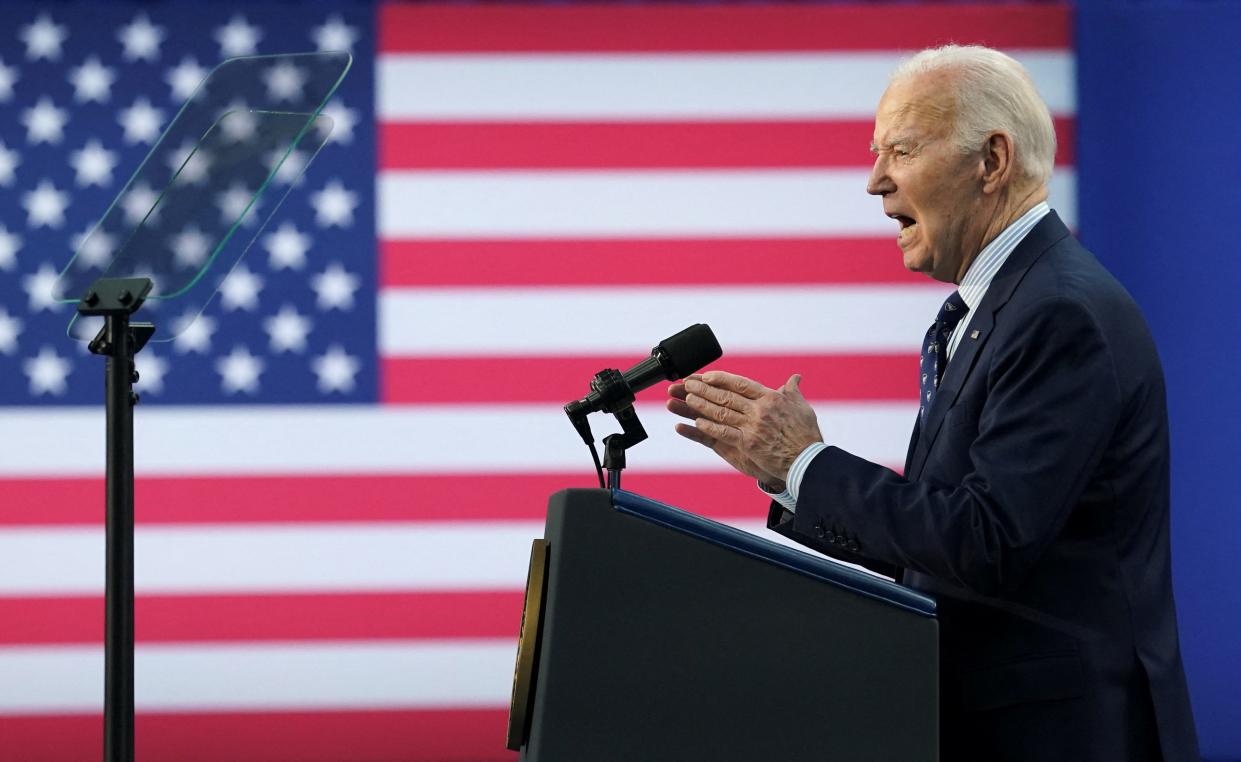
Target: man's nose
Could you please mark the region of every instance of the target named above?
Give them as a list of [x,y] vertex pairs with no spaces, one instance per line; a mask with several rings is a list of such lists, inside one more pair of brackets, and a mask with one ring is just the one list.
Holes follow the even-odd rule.
[[873,167],[867,181],[866,192],[872,195],[884,195],[895,190],[895,186],[891,179],[886,171],[887,159],[881,155],[876,157]]

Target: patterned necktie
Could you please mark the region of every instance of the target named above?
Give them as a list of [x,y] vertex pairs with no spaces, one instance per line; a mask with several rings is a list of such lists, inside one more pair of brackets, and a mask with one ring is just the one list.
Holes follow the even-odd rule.
[[927,331],[921,354],[920,367],[920,420],[925,418],[925,414],[930,408],[947,362],[947,345],[953,331],[968,312],[969,308],[963,301],[958,292],[954,291],[945,301],[938,314],[935,322]]

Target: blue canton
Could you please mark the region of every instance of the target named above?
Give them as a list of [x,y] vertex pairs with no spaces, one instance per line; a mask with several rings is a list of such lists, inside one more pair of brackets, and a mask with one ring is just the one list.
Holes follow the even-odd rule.
[[[325,111],[337,124],[331,138],[195,325],[173,341],[149,344],[138,357],[143,404],[362,403],[377,401],[375,170],[373,11],[369,6],[236,6],[209,4],[5,4],[6,31],[0,35],[0,106],[11,118],[0,121],[0,405],[102,403],[104,362],[65,334],[73,309],[52,299],[55,278],[200,81],[222,60],[235,56],[345,49],[353,53],[353,66]],[[173,302],[149,316],[157,324],[182,318]],[[297,88],[297,76],[272,77],[257,87]],[[198,241],[172,243],[192,248]]]

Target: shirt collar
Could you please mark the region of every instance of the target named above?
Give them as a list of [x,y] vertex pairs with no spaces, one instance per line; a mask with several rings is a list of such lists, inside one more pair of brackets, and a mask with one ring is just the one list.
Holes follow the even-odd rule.
[[958,288],[961,298],[972,312],[981,302],[993,278],[1015,248],[1038,222],[1051,211],[1046,201],[1037,204],[1003,230],[979,254],[965,274]]

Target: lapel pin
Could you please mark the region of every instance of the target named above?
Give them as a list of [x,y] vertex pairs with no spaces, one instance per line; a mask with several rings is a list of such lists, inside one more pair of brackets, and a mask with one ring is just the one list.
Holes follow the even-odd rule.
[[976,329],[972,331],[971,330],[970,338],[974,340],[978,339],[980,334],[980,330]]

